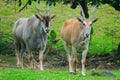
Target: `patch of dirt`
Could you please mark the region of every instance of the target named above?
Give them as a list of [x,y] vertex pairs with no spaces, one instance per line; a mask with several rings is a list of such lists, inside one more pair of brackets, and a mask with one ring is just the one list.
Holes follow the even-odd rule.
[[[120,69],[120,53],[119,55],[117,54],[115,53],[117,52],[112,52],[108,53],[95,55],[89,55],[89,53],[86,59],[86,68],[89,69]],[[68,67],[68,63],[66,55],[62,56],[61,57],[58,53],[58,55],[48,56],[45,58],[46,62],[48,62],[48,64],[55,68],[64,67]],[[77,65],[78,68],[81,68],[81,57],[78,57],[78,61],[79,61]],[[52,64],[50,63],[53,62]]]
[[[103,54],[91,55],[88,54],[86,60],[86,68],[89,69],[120,69],[120,54],[117,54],[116,51],[112,52]],[[66,55],[64,54],[62,55],[58,53],[60,52],[56,52],[56,54],[50,54],[52,55],[47,54],[46,53],[44,57],[44,61],[43,64],[44,62],[44,67],[47,68],[68,68],[68,63]],[[3,67],[16,67],[16,57],[12,55],[13,56],[9,55],[5,56],[7,55],[0,55],[0,68]],[[79,61],[77,65],[79,67],[77,68],[81,68],[81,57],[78,57],[78,61]],[[35,55],[35,58],[37,62],[39,61],[38,58],[38,53],[33,55]],[[27,63],[28,63],[28,61],[24,61]]]

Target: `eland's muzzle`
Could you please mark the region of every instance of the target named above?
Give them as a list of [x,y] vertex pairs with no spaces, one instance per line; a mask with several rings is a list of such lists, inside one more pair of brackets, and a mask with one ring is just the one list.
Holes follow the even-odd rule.
[[90,37],[89,36],[89,34],[86,34],[86,38]]
[[46,31],[48,34],[50,30],[48,29],[46,29]]

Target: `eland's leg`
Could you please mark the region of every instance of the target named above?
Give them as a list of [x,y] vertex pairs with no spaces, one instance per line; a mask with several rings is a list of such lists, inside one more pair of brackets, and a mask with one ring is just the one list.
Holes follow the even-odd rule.
[[17,50],[15,50],[15,53],[17,61],[17,67],[20,67],[21,62],[20,64],[20,58],[19,51]]
[[73,69],[72,58],[69,53],[68,55],[67,53],[67,57],[69,65],[69,71],[70,73],[74,73]]
[[77,56],[77,51],[75,46],[72,46],[72,50],[73,62],[73,70],[75,74],[76,72],[77,65],[78,61]]
[[69,47],[67,43],[64,44],[64,45],[66,53],[67,53],[67,57],[69,65],[69,72],[71,73],[75,72],[73,70],[72,59],[72,55],[71,57]]
[[16,52],[17,63],[17,67],[19,67],[23,68],[23,50],[21,53],[21,50],[15,50]]
[[21,68],[23,69],[24,68],[23,65],[23,52],[21,52],[20,55],[20,60]]
[[44,70],[43,65],[43,55],[44,51],[40,51],[39,54],[39,58],[40,66],[40,70]]
[[82,67],[82,75],[85,76],[86,76],[85,71],[85,64],[87,53],[88,49],[84,49],[86,50],[83,50],[82,55],[82,61],[81,59]]
[[17,62],[17,67],[21,67],[20,64],[21,66],[20,57],[20,45],[18,41],[16,40],[14,40],[15,49],[15,53]]
[[24,43],[22,42],[20,42],[20,47],[21,45],[20,50],[20,55],[19,53],[20,56],[20,60],[22,70],[24,68],[23,65],[23,56],[25,49],[26,48]]
[[30,51],[29,55],[30,67],[32,70],[34,68],[33,57],[33,53],[31,52]]

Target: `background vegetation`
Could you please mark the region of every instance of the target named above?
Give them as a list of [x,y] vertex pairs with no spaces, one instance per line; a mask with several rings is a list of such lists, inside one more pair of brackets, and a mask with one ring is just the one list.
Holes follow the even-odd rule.
[[[120,21],[120,12],[115,10],[114,8],[108,5],[102,5],[98,7],[97,8],[94,14],[94,18],[99,18],[98,23],[97,21],[94,25],[93,23],[94,32],[92,36],[92,38],[89,49],[89,53],[104,53],[109,52],[113,50],[116,50],[120,41]],[[28,17],[34,14],[38,14],[33,4],[29,5],[23,10],[20,13],[19,11],[26,3],[27,2],[23,0],[21,7],[17,6],[20,3],[14,3],[16,2],[12,1],[8,4],[3,0],[0,3],[0,45],[0,53],[4,54],[7,53],[13,53],[12,50],[13,49],[14,49],[13,45],[10,44],[13,43],[12,32],[13,23],[18,19],[21,17]],[[48,45],[50,48],[50,44],[52,48],[58,49],[64,52],[63,46],[63,42],[62,41],[60,37],[60,31],[61,27],[65,21],[66,20],[70,18],[76,18],[78,15],[80,18],[80,10],[78,6],[76,9],[71,9],[69,4],[67,5],[62,5],[62,3],[57,3],[56,2],[57,6],[50,6],[50,11],[51,15],[56,14],[57,17],[51,22],[51,30],[54,30],[56,35],[55,39],[60,39],[57,43],[51,43],[49,39]],[[47,8],[45,4],[47,3],[45,2],[41,2],[41,4],[37,4],[41,10],[42,10],[44,14]],[[88,5],[89,11],[90,14],[93,7],[90,5]],[[9,51],[6,49],[10,49]]]

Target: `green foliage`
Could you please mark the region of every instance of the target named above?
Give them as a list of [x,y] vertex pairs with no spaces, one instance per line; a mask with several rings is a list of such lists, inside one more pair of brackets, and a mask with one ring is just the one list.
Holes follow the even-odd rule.
[[[120,41],[120,26],[119,28],[120,22],[120,17],[119,12],[114,10],[114,8],[113,8],[108,5],[102,5],[97,8],[94,14],[94,18],[99,18],[99,20],[91,26],[95,30],[91,32],[92,36],[92,39],[90,43],[89,49],[89,53],[104,53],[117,49],[118,44]],[[0,46],[6,46],[3,50],[3,47],[0,48],[0,53],[2,50],[2,53],[8,53],[3,51],[8,51],[5,49],[9,49],[7,48],[6,44],[13,43],[12,32],[13,23],[18,19],[22,17],[28,17],[34,14],[37,14],[37,12],[34,6],[34,4],[32,4],[26,9],[21,12],[18,13],[18,11],[21,7],[16,6],[15,8],[14,3],[14,2],[10,4],[6,5],[6,3],[0,1],[1,6],[0,9],[0,20],[0,40],[2,44]],[[64,53],[65,53],[63,45],[63,42],[60,37],[60,30],[63,24],[67,19],[71,18],[75,18],[81,14],[79,14],[80,10],[78,6],[75,10],[71,9],[70,10],[70,5],[63,6],[62,4],[61,4],[54,7],[55,6],[50,6],[50,13],[51,15],[56,14],[56,18],[54,18],[51,22],[51,30],[49,36],[48,42],[47,44],[47,48],[51,48],[50,49],[52,53],[56,48],[56,50],[61,51]],[[45,4],[47,3],[43,1],[42,0],[40,6],[38,3],[38,7],[42,10],[43,14],[44,14],[47,8]],[[93,7],[89,5],[89,14],[90,12]],[[9,46],[10,50],[14,50],[10,48]],[[26,1],[23,2],[26,3]],[[7,52],[9,53],[11,51]]]
[[20,0],[17,2],[19,3],[18,6],[21,6],[22,5],[22,1]]
[[50,38],[51,40],[55,40],[56,38],[56,32],[53,30],[51,30],[50,34]]
[[62,52],[63,50],[63,48],[61,48],[61,45],[59,40],[61,39],[57,39],[57,32],[56,34],[55,30],[51,30],[49,35],[48,38],[47,44],[47,48],[45,53],[52,54],[57,54],[58,52]]
[[0,52],[1,54],[3,49],[4,51],[4,45],[6,45],[6,42],[0,38]]
[[[85,1],[83,0],[26,0],[26,3],[22,9],[24,9],[24,8],[28,6],[26,5],[30,5],[34,2],[40,3],[42,1],[46,1],[46,5],[47,4],[49,3],[50,7],[52,5],[56,6],[55,5],[58,3],[56,2],[65,4],[72,3],[71,6],[72,9],[73,5],[75,9],[78,4],[76,3],[79,2]],[[108,4],[115,8],[116,10],[120,11],[120,4],[119,6],[120,1],[118,0],[85,0],[86,1],[83,3],[87,3],[92,5],[96,5],[97,3],[97,5],[104,4]],[[24,1],[25,0],[14,0],[17,4],[18,2],[18,6],[22,6],[22,5]],[[8,3],[13,0],[5,0],[6,3]],[[87,10],[87,6],[86,9],[84,4],[84,6],[82,6]]]
[[48,42],[49,44],[54,45],[55,44],[57,46],[56,44],[59,40],[56,39],[57,34],[56,34],[55,30],[51,30],[50,33],[50,35],[48,37]]

